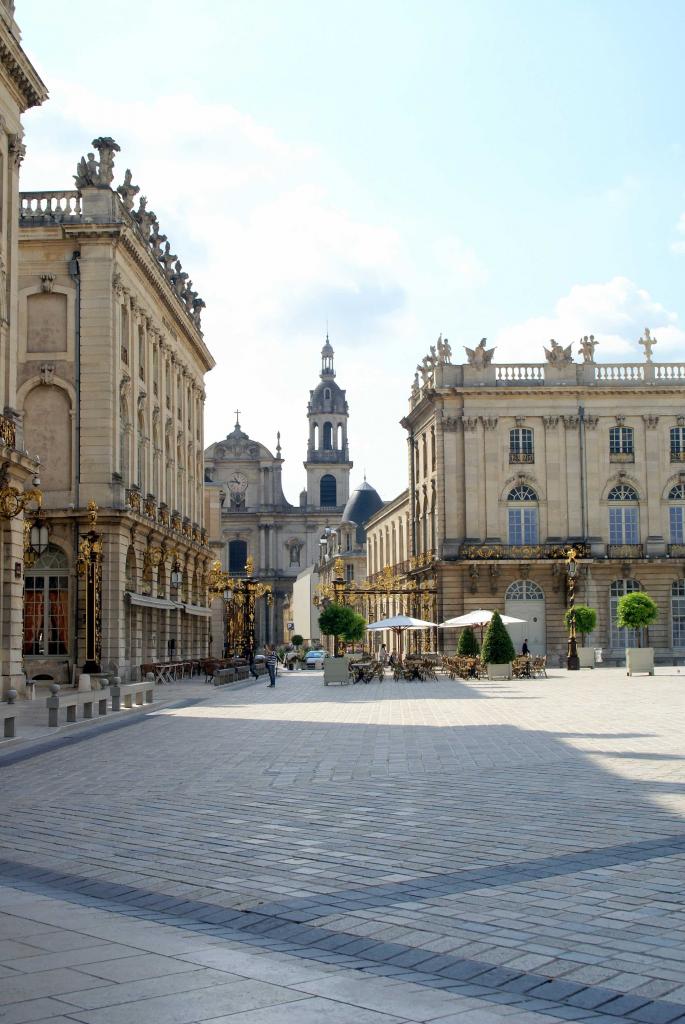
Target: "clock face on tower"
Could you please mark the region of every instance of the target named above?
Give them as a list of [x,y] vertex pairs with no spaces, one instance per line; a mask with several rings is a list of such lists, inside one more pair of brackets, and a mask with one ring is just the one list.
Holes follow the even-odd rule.
[[235,472],[228,481],[228,487],[231,492],[235,494],[242,493],[247,489],[248,481],[245,475],[239,472]]

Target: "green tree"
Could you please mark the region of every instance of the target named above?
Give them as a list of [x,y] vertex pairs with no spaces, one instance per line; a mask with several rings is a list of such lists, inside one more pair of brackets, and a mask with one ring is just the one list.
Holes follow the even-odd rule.
[[478,655],[480,650],[478,641],[472,628],[468,626],[461,631],[457,647],[457,654],[463,656],[468,656],[472,657]]
[[363,639],[366,625],[364,618],[349,607],[332,602],[319,617],[319,627],[322,634],[335,637],[337,649],[339,639],[349,644]]
[[616,621],[619,628],[625,628],[637,631],[637,645],[641,647],[645,629],[657,620],[659,613],[658,605],[650,596],[645,593],[637,591],[623,596],[618,600]]
[[586,636],[594,631],[597,621],[597,614],[595,609],[582,604],[577,604],[573,611],[569,608],[565,613],[564,618],[566,629],[570,631],[572,613],[575,620],[575,625],[576,633],[581,635],[583,647],[585,643]]
[[481,659],[484,664],[506,664],[512,662],[515,656],[515,650],[509,634],[503,622],[499,613],[495,610],[486,630],[481,651]]
[[298,634],[294,634],[291,639],[292,644],[296,647],[300,647],[303,642],[303,637]]

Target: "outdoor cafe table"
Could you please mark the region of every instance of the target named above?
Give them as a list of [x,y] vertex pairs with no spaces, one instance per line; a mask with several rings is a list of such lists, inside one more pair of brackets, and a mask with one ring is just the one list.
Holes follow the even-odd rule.
[[[368,683],[372,677],[370,673],[373,663],[370,661],[358,661],[350,663],[349,668],[349,672],[352,678],[353,684],[363,681]],[[368,674],[368,678],[364,677]]]

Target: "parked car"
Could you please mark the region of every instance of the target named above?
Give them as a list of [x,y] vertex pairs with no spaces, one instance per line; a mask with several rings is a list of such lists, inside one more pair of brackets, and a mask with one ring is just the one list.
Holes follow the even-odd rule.
[[304,662],[306,668],[322,669],[324,661],[327,656],[327,652],[324,650],[311,650],[305,655]]

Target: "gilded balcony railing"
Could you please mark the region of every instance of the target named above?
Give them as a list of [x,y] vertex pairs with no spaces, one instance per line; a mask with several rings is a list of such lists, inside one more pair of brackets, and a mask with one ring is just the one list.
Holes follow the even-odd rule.
[[643,544],[607,544],[607,557],[617,559],[638,559],[643,557]]
[[509,451],[509,464],[533,464],[535,460],[533,452],[517,452]]
[[0,415],[0,442],[5,446],[11,448],[16,448],[16,426],[14,422],[6,417]]
[[462,545],[459,555],[462,560],[495,560],[508,559],[515,560],[564,559],[568,557],[568,551],[571,547],[575,549],[577,558],[586,558],[590,556],[590,549],[588,545],[571,541],[564,543],[545,543],[530,545],[483,544],[478,545],[472,544]]

